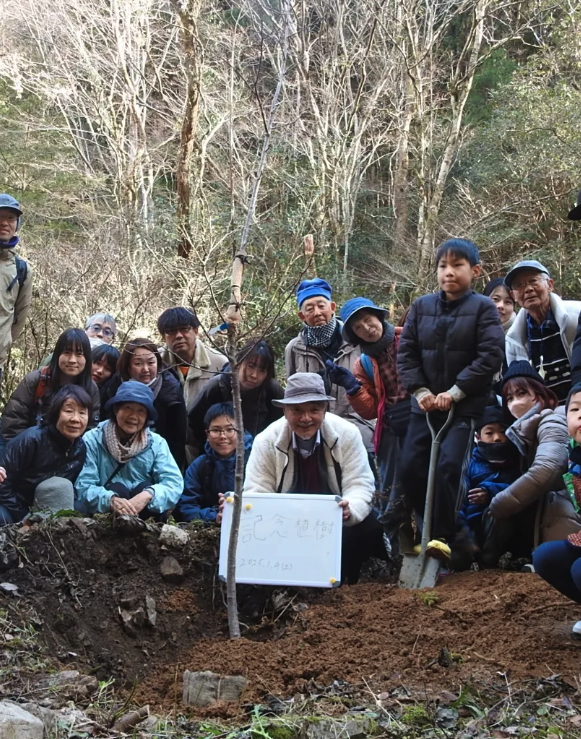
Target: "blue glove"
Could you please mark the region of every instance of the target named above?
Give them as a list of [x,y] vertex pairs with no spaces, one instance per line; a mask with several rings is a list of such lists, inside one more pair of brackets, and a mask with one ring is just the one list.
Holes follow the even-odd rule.
[[360,382],[355,377],[351,371],[335,364],[330,360],[326,360],[325,365],[327,369],[327,374],[331,382],[344,388],[348,395],[353,395],[358,391],[361,386]]

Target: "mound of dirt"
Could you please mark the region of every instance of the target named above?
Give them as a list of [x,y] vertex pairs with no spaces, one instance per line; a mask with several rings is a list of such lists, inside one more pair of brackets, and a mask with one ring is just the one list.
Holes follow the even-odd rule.
[[[380,691],[403,685],[413,688],[455,689],[470,680],[515,680],[559,674],[568,679],[579,674],[581,643],[571,640],[570,624],[581,616],[580,609],[550,589],[535,575],[493,571],[446,576],[434,591],[410,592],[380,580],[326,591],[311,590],[289,591],[290,597],[261,588],[241,588],[242,621],[251,625],[249,614],[258,614],[260,624],[244,629],[245,638],[229,642],[222,590],[216,579],[218,531],[194,527],[185,547],[167,548],[159,542],[159,527],[151,526],[147,531],[131,536],[108,522],[62,519],[16,530],[12,555],[5,546],[0,555],[1,580],[18,586],[18,593],[0,594],[0,609],[23,604],[36,615],[33,620],[38,636],[58,669],[73,667],[102,679],[116,678],[117,685],[137,685],[136,699],[154,706],[172,706],[180,700],[182,670],[207,670],[226,675],[243,675],[251,681],[243,702],[261,702],[268,693],[283,698],[341,681],[372,685]],[[276,614],[264,609],[265,591],[277,605]],[[233,706],[226,711],[239,711],[241,706]]]
[[[18,599],[5,595],[2,605],[21,604],[33,609],[38,616],[36,624],[47,653],[64,665],[77,667],[102,679],[116,678],[118,684],[130,683],[154,672],[158,665],[174,663],[185,647],[222,632],[225,619],[215,574],[217,530],[196,528],[183,548],[166,548],[159,543],[159,527],[151,526],[150,530],[131,536],[112,527],[108,521],[85,522],[73,517],[18,529],[15,542],[19,557],[10,568],[3,567],[2,580],[18,586]],[[171,556],[178,565],[177,572],[166,580],[161,577],[162,563]]]
[[[487,571],[449,576],[437,587],[435,597],[426,597],[426,591],[413,592],[375,583],[368,583],[320,593],[293,623],[274,635],[262,636],[260,632],[238,641],[226,641],[222,638],[198,642],[183,659],[183,666],[191,671],[209,669],[222,674],[242,674],[250,680],[250,688],[244,697],[249,702],[258,701],[267,694],[286,697],[309,688],[330,685],[335,679],[358,683],[368,679],[380,690],[403,684],[412,688],[425,687],[455,689],[472,679],[499,680],[499,673],[510,681],[559,673],[568,678],[578,675],[581,645],[570,637],[571,622],[581,616],[580,609],[557,594],[534,575]],[[141,690],[143,700],[172,699],[175,686],[163,678],[147,679]]]

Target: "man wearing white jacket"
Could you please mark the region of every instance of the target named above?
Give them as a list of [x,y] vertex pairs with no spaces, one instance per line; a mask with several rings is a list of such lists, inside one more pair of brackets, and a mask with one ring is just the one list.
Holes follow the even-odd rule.
[[243,492],[264,492],[334,494],[343,497],[340,505],[343,509],[343,580],[349,583],[357,582],[361,565],[370,556],[386,558],[382,529],[372,512],[372,500],[375,487],[365,447],[358,428],[351,423],[327,411],[328,402],[333,399],[326,395],[323,379],[316,373],[296,373],[289,378],[283,399],[272,402],[284,408],[285,417],[273,423],[255,439],[247,465]]
[[508,367],[513,361],[523,359],[529,361],[541,375],[546,386],[556,393],[560,403],[564,403],[571,387],[573,347],[581,306],[581,302],[564,300],[553,292],[554,284],[546,267],[534,260],[521,261],[511,269],[505,277],[505,284],[522,309],[506,335],[506,363]]

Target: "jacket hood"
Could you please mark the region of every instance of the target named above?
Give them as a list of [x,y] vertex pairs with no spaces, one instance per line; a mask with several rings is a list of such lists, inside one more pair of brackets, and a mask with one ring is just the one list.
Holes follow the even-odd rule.
[[564,409],[563,407],[559,407],[554,410],[549,408],[545,409],[541,409],[541,404],[538,403],[520,418],[515,421],[506,431],[507,438],[515,444],[522,455],[526,456],[529,449],[536,445],[538,428],[541,423],[548,422],[552,422],[558,424],[566,424]]

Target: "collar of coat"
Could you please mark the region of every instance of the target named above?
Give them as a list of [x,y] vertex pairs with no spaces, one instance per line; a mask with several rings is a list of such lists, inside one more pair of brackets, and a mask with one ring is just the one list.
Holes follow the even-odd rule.
[[[293,434],[290,425],[285,419],[283,426],[275,442],[275,448],[282,453],[288,456],[293,446]],[[325,418],[319,430],[321,445],[328,447],[331,453],[339,441],[339,436],[332,428]]]
[[549,408],[541,409],[541,404],[538,403],[520,418],[515,421],[506,431],[507,436],[517,447],[521,455],[526,456],[530,448],[535,445],[540,424],[544,421],[551,420],[557,423],[566,423],[565,416],[564,407],[560,406],[553,410]]
[[[514,339],[519,343],[526,346],[528,342],[527,323],[528,312],[522,307],[518,313],[511,327],[507,333],[507,339]],[[559,296],[554,293],[550,293],[549,297],[550,301],[550,309],[562,334],[566,330],[569,320],[569,316],[566,307],[566,302]]]
[[[206,347],[201,340],[197,339],[196,341],[192,363],[188,370],[186,380],[194,379],[200,376],[202,370],[209,368],[211,364],[211,360]],[[174,352],[167,347],[163,351],[162,359],[171,367],[180,367],[184,361]],[[180,370],[176,373],[181,384],[184,379]]]

